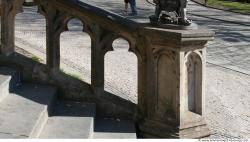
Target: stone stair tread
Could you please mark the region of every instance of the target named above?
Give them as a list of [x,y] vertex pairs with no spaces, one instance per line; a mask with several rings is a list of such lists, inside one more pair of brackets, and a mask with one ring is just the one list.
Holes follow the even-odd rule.
[[1,73],[1,71],[4,71],[2,70],[1,69],[0,67],[0,103],[9,93],[10,91],[10,83],[12,76],[13,75],[6,74],[6,71],[5,73]]
[[40,117],[45,114],[43,113],[48,113],[48,107],[52,102],[55,97],[56,93],[56,88],[54,87],[42,85],[30,84],[23,84],[23,85],[16,88],[13,93],[12,93],[5,98],[0,104],[0,137],[3,138],[25,138],[29,137],[34,130],[35,126],[39,125],[38,122],[41,118]]
[[135,127],[135,123],[131,120],[108,119],[102,118],[96,118],[95,123],[94,135],[94,139],[137,139]]
[[2,91],[6,90],[5,89],[9,90],[9,83],[11,79],[11,76],[5,75],[0,74],[0,89],[2,94],[0,94],[0,96],[3,95],[3,92]]
[[6,67],[0,67],[0,86],[4,83],[6,83],[6,81],[10,82],[10,90],[13,90],[16,84],[17,85],[20,81],[20,77],[18,71],[14,69]]
[[0,86],[7,81],[8,81],[12,78],[9,76],[0,74]]
[[14,69],[6,67],[0,67],[0,102],[6,98],[6,96],[8,96],[10,91],[13,91],[15,87],[17,87],[20,81],[20,77],[18,71],[17,71]]
[[50,138],[69,139],[83,139],[90,138],[93,133],[93,129],[95,113],[95,104],[91,103],[87,103],[73,102],[68,101],[66,102],[58,102],[54,109],[54,113],[49,118],[42,132],[39,137],[40,138]]

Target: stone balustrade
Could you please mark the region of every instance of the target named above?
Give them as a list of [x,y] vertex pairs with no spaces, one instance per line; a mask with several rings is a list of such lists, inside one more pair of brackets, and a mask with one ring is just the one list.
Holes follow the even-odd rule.
[[[83,30],[91,36],[91,88],[96,96],[100,96],[104,95],[104,57],[106,53],[113,50],[112,44],[114,40],[121,37],[125,39],[129,42],[130,47],[129,51],[133,52],[137,56],[138,62],[138,93],[137,120],[140,129],[143,133],[145,137],[165,137],[194,138],[206,137],[210,134],[203,116],[205,107],[205,90],[206,52],[205,46],[208,40],[213,40],[213,33],[209,31],[200,29],[186,30],[178,30],[153,27],[148,24],[140,24],[115,14],[76,0],[34,0],[35,3],[38,7],[38,12],[45,16],[46,20],[46,51],[47,59],[46,64],[52,72],[58,72],[60,65],[60,34],[67,30],[67,24],[71,19],[77,18],[83,22]],[[1,19],[1,54],[7,56],[11,55],[15,51],[14,24],[16,14],[22,12],[22,6],[25,0],[2,0]]]

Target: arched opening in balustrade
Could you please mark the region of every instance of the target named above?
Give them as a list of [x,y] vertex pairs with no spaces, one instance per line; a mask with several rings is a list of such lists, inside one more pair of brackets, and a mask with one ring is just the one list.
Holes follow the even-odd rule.
[[114,40],[112,45],[114,50],[114,51],[107,52],[105,56],[105,78],[104,87],[105,91],[109,92],[118,96],[124,99],[132,101],[132,102],[137,104],[138,79],[138,62],[137,57],[134,53],[130,52],[129,53],[130,46],[129,42],[126,40],[122,38],[117,38],[119,39]]
[[25,6],[34,6],[35,4],[34,0],[25,0],[24,3]]
[[193,53],[188,53],[186,59],[186,75],[187,77],[186,82],[188,86],[187,91],[187,100],[188,110],[194,113],[199,114],[201,115],[202,111],[202,72],[202,60],[200,55],[197,54],[199,53],[191,52]]
[[38,8],[37,6],[23,6],[23,12],[16,15],[15,20],[15,45],[20,48],[32,54],[32,58],[33,60],[41,62],[45,64],[46,62],[46,20],[44,16],[38,13],[37,14]]
[[80,79],[87,83],[91,84],[91,39],[88,33],[84,32],[84,22],[78,19],[74,18],[74,19],[69,20],[67,24],[68,28],[68,31],[63,32],[60,37],[60,69],[67,74],[75,78]]

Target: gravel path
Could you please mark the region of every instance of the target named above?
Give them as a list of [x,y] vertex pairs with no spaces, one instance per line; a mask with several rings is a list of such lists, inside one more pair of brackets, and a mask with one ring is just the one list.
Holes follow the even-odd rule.
[[[189,6],[189,18],[201,26],[212,30],[216,32],[216,37],[214,41],[208,43],[207,48],[207,72],[206,76],[207,80],[206,93],[206,115],[208,123],[213,133],[212,137],[219,138],[250,138],[250,55],[250,17],[248,16],[202,7],[190,1]],[[136,56],[128,52],[128,45],[126,41],[119,39],[114,42],[115,51],[108,53],[105,57],[105,89],[123,98],[136,103],[137,97],[137,90],[136,86],[137,70]],[[90,83],[90,75],[91,71],[90,66],[91,62],[90,53],[90,39],[88,35],[81,32],[79,21],[73,20],[69,23],[70,31],[66,32],[61,35],[61,67],[64,71],[73,73],[81,77],[83,81]],[[35,13],[35,8],[25,8],[24,13],[20,14],[16,17],[16,45],[25,49],[37,56],[45,60],[45,21],[43,17]],[[82,1],[93,4],[110,11],[121,14],[123,10],[123,1],[107,0],[100,1],[96,0],[82,0]],[[139,16],[130,18],[138,22],[143,22],[148,21],[146,17],[154,12],[152,5],[147,4],[144,0],[137,0]]]
[[207,121],[210,127],[215,138],[221,137],[228,138],[250,138],[250,111],[249,113],[250,107],[250,76],[223,68],[214,65],[208,64],[207,67],[207,74],[206,78],[207,82],[206,89],[206,115]]

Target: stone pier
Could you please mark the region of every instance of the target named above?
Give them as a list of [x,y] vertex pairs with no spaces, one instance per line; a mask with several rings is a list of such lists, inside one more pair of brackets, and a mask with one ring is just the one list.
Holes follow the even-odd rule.
[[150,27],[146,27],[143,31],[149,41],[150,45],[148,45],[147,56],[147,92],[143,98],[144,99],[139,100],[139,106],[142,105],[140,111],[143,116],[143,120],[141,120],[140,127],[146,137],[178,138],[199,138],[209,136],[210,133],[203,116],[205,107],[205,88],[206,54],[206,50],[205,46],[208,40],[213,40],[213,33],[205,30],[196,29],[192,30],[175,30]]

